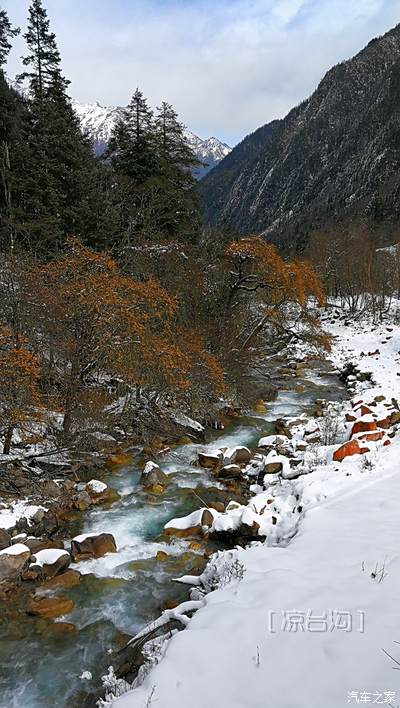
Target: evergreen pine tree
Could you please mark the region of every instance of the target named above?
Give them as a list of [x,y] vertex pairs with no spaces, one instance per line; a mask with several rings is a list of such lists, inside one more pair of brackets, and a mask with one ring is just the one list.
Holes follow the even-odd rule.
[[164,169],[172,175],[172,171],[176,171],[175,179],[180,178],[182,186],[190,187],[194,186],[195,182],[192,171],[196,167],[200,166],[200,162],[187,141],[183,124],[179,122],[177,113],[170,104],[163,102],[161,107],[157,108],[156,125],[157,138],[160,155],[164,165]]
[[[33,0],[29,9],[28,28],[25,37],[29,52],[22,62],[28,69],[18,78],[28,80],[29,92],[29,122],[27,126],[27,149],[29,157],[25,180],[25,187],[21,207],[25,227],[32,233],[34,248],[46,251],[56,249],[68,235],[74,234],[87,242],[94,243],[96,236],[91,230],[93,225],[92,208],[102,209],[105,201],[101,186],[101,166],[96,163],[90,141],[82,134],[79,122],[67,93],[68,81],[61,73],[61,60],[54,33],[50,31],[49,21],[42,0]],[[103,232],[102,241],[104,246],[105,236]]]
[[32,99],[41,102],[47,97],[58,92],[63,96],[70,82],[62,77],[60,66],[61,60],[54,33],[50,32],[50,25],[46,10],[43,6],[42,0],[33,0],[29,10],[27,31],[24,35],[29,51],[28,55],[23,58],[23,64],[29,68],[17,78],[21,81],[29,78],[29,87]]
[[13,28],[11,24],[7,14],[5,10],[0,9],[0,71],[4,74],[4,66],[7,61],[11,47],[10,39],[18,34],[19,34],[19,28]]
[[111,157],[112,166],[116,173],[129,178],[137,186],[142,184],[157,172],[157,158],[155,129],[152,110],[148,106],[147,101],[143,96],[142,92],[137,88],[123,116],[117,123],[111,137],[107,154]]
[[0,240],[3,247],[13,248],[15,239],[14,226],[14,219],[12,193],[12,176],[11,167],[14,156],[14,147],[17,140],[19,124],[18,98],[15,92],[8,85],[5,74],[5,67],[11,47],[10,39],[19,33],[19,29],[12,27],[7,14],[4,10],[0,10],[0,178],[1,182],[0,203]]
[[201,164],[187,141],[183,124],[179,122],[177,113],[170,104],[164,102],[158,109],[155,124],[159,159],[161,167],[159,183],[164,195],[162,213],[163,231],[168,237],[181,238],[185,240],[192,240],[198,231],[199,223],[199,211],[193,189],[196,181],[193,175],[193,169]]

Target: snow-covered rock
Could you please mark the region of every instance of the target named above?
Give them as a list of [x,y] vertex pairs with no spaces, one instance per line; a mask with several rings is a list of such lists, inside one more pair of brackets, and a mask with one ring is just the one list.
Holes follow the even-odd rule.
[[92,479],[87,483],[86,488],[89,493],[100,494],[106,491],[107,487],[108,486],[104,483],[98,480]]
[[234,446],[236,447],[228,448],[224,453],[224,462],[231,464],[246,464],[250,462],[251,456],[251,452],[247,447],[243,446]]
[[170,536],[175,536],[184,538],[199,535],[208,531],[213,524],[214,520],[218,517],[219,513],[212,508],[203,507],[184,517],[175,518],[166,523],[164,526],[165,533]]
[[79,535],[73,538],[71,544],[71,555],[74,560],[85,560],[91,558],[99,558],[107,553],[114,553],[117,549],[115,540],[113,535],[109,533],[89,533]]
[[35,575],[46,578],[50,578],[67,569],[71,561],[71,555],[65,550],[50,548],[38,552],[33,555],[28,570],[32,577]]
[[31,554],[30,550],[26,545],[19,543],[10,546],[0,551],[0,581],[12,579],[17,577],[21,573],[24,566]]

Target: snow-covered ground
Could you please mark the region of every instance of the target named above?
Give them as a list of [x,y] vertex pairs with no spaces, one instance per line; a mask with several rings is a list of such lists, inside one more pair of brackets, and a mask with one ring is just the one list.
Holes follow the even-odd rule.
[[[400,688],[396,660],[400,660],[399,590],[400,586],[399,515],[400,481],[398,461],[400,454],[400,436],[398,432],[387,447],[380,441],[368,444],[372,452],[347,458],[342,463],[332,462],[332,451],[339,445],[322,447],[320,457],[315,453],[311,473],[284,482],[281,492],[276,487],[269,490],[277,499],[288,483],[302,506],[301,518],[295,521],[297,533],[289,542],[279,546],[255,542],[250,548],[235,551],[237,565],[244,570],[227,584],[206,595],[184,631],[177,633],[164,645],[163,656],[139,687],[112,702],[113,708],[140,708],[153,705],[162,708],[330,708],[359,703],[400,705]],[[336,366],[341,368],[348,362],[356,364],[361,371],[372,372],[373,383],[354,383],[354,393],[367,404],[384,395],[387,404],[400,397],[400,326],[388,322],[375,326],[367,320],[347,326],[330,311],[325,324],[335,337],[331,357]],[[339,413],[342,439],[347,439],[351,424],[344,428],[344,414],[352,411],[347,402]],[[287,539],[289,518],[286,509],[284,518]]]
[[0,510],[0,528],[7,530],[12,528],[16,525],[17,521],[23,517],[25,517],[28,521],[40,510],[47,511],[46,507],[30,503],[28,499],[23,499],[21,500],[13,501],[8,504],[8,507],[5,503]]

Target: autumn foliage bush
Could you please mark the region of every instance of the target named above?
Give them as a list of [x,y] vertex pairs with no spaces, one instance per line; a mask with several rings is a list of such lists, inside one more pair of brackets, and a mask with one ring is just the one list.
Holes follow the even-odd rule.
[[0,430],[4,441],[3,448],[4,454],[9,454],[11,446],[13,433],[17,432],[21,434],[31,432],[33,423],[40,419],[42,402],[39,388],[40,370],[39,359],[28,349],[26,341],[8,327],[0,323]]
[[189,246],[183,249],[161,247],[158,252],[163,260],[154,261],[154,250],[150,245],[151,258],[143,257],[147,249],[132,251],[133,262],[119,261],[108,253],[95,251],[74,238],[68,238],[61,253],[44,262],[16,253],[4,261],[0,293],[0,316],[4,322],[0,335],[0,421],[2,437],[9,449],[13,433],[46,412],[46,420],[53,419],[57,433],[74,442],[102,431],[121,429],[143,435],[147,424],[154,433],[165,411],[181,410],[195,417],[209,418],[209,410],[222,396],[248,402],[251,380],[264,374],[269,367],[270,356],[297,339],[307,339],[317,346],[328,346],[309,301],[322,305],[324,296],[318,279],[309,263],[283,260],[274,247],[258,237],[250,237],[229,244],[218,258],[211,259],[206,250]]
[[227,301],[224,332],[226,346],[221,360],[235,394],[243,399],[254,381],[268,380],[271,372],[271,356],[290,349],[297,341],[307,342],[312,349],[329,349],[329,337],[321,330],[315,305],[322,306],[325,300],[324,291],[320,281],[309,262],[301,260],[284,260],[275,247],[257,235],[230,242],[225,251],[225,258],[228,264],[227,287]]

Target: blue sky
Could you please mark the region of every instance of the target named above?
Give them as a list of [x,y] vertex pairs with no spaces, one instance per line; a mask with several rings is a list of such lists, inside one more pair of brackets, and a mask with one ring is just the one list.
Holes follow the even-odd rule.
[[[326,71],[334,64],[353,55],[375,36],[383,33],[400,21],[400,0],[44,0],[62,53],[64,72],[71,81],[70,94],[81,102],[99,102],[106,105],[125,105],[138,85],[154,106],[164,99],[173,104],[188,127],[202,137],[214,135],[232,144],[265,122],[284,115],[296,104],[311,93]],[[13,22],[23,28],[27,17],[28,0],[0,0]],[[20,70],[19,58],[24,51],[23,40],[19,37],[11,56],[8,70],[11,77]]]

